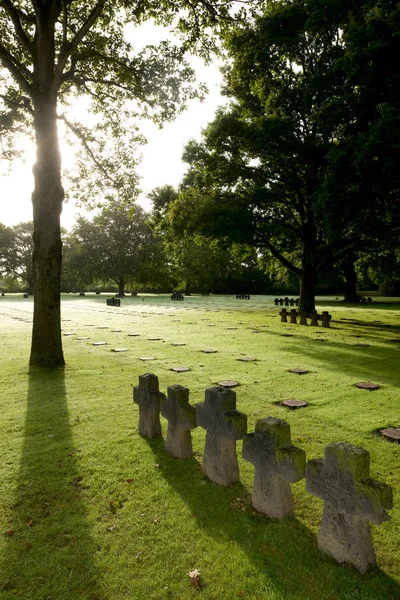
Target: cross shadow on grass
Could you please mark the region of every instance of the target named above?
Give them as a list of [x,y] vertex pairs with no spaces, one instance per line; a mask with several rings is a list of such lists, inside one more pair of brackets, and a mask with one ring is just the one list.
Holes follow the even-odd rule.
[[[282,522],[271,520],[253,510],[250,504],[250,493],[240,482],[225,488],[220,487],[205,479],[198,461],[194,458],[183,461],[167,455],[163,439],[147,440],[155,457],[159,470],[170,486],[178,493],[189,508],[193,517],[208,536],[226,544],[226,551],[221,558],[221,569],[230,562],[230,550],[237,545],[244,551],[259,576],[261,588],[271,590],[286,600],[340,600],[344,599],[381,600],[398,600],[400,596],[400,585],[377,567],[363,576],[350,566],[339,565],[318,551],[315,535],[295,517]],[[251,584],[242,582],[250,588]]]
[[37,600],[105,600],[99,589],[99,577],[94,564],[96,550],[86,518],[85,507],[80,494],[80,481],[77,454],[74,448],[69,419],[63,369],[51,370],[31,368],[29,374],[29,385],[22,452],[14,501],[6,550],[0,565],[0,595],[2,599]]

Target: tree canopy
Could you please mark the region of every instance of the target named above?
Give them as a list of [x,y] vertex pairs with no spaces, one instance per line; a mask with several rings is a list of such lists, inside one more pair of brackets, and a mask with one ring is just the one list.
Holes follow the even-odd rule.
[[249,243],[277,258],[300,279],[300,306],[308,311],[314,309],[316,278],[322,269],[350,251],[389,242],[388,225],[392,227],[392,241],[396,239],[399,225],[398,174],[394,172],[398,150],[399,118],[398,67],[389,62],[396,70],[396,75],[384,64],[378,77],[373,60],[376,55],[381,61],[399,46],[398,7],[389,2],[301,1],[282,0],[269,3],[262,14],[255,15],[252,21],[240,24],[224,37],[230,61],[225,69],[225,91],[230,103],[219,110],[214,121],[205,129],[202,142],[189,142],[183,157],[190,164],[178,198],[171,206],[172,218],[178,228],[190,227]]

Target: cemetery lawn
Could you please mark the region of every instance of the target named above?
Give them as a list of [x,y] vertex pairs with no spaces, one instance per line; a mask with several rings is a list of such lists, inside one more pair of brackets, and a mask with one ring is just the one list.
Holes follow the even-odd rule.
[[[400,600],[400,446],[381,439],[376,430],[386,427],[400,427],[400,302],[375,299],[371,305],[348,306],[332,297],[318,300],[318,311],[329,310],[332,315],[331,329],[281,323],[272,297],[261,296],[241,301],[231,297],[192,297],[173,303],[168,296],[146,296],[123,299],[121,307],[106,307],[105,296],[63,296],[63,341],[67,368],[58,370],[28,369],[33,300],[10,296],[0,299],[0,354],[1,376],[0,424],[0,600],[236,600]],[[137,385],[139,375],[148,372],[157,374],[162,392],[175,382],[189,387],[192,405],[204,400],[204,390],[224,379],[237,380],[237,408],[248,415],[248,432],[253,431],[256,420],[270,415],[290,422],[293,444],[305,449],[307,459],[322,457],[327,443],[341,441],[364,447],[371,455],[371,478],[393,485],[394,505],[389,522],[371,527],[378,566],[363,576],[350,566],[339,565],[316,549],[323,503],[306,492],[304,479],[292,486],[297,516],[284,522],[275,522],[251,509],[251,495],[254,467],[241,458],[241,442],[237,442],[241,482],[222,489],[204,478],[200,467],[206,431],[198,427],[192,433],[195,457],[186,461],[174,459],[165,452],[163,439],[149,441],[138,435],[138,406],[132,402],[132,386]],[[308,401],[308,407],[290,411],[279,404],[289,398]],[[354,386],[363,380],[380,384],[380,389],[371,392]],[[301,376],[287,371],[294,367],[309,371]],[[188,372],[174,373],[171,367],[190,367]],[[197,569],[201,573],[191,581],[188,573]],[[164,439],[167,421],[162,419]],[[248,356],[256,361],[239,361]],[[126,352],[111,352],[118,347]]]

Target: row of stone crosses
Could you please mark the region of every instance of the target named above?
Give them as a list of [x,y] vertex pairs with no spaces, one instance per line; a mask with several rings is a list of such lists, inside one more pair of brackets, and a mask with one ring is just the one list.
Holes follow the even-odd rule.
[[351,563],[362,573],[376,564],[376,560],[368,522],[379,524],[390,519],[385,510],[392,508],[392,488],[387,484],[370,479],[370,458],[367,450],[345,443],[332,443],[325,447],[325,457],[305,461],[305,451],[292,445],[289,424],[277,418],[269,417],[257,420],[254,433],[247,433],[247,416],[236,409],[236,394],[233,390],[219,386],[205,389],[205,401],[193,406],[189,404],[189,389],[180,385],[168,386],[167,395],[159,391],[159,383],[156,375],[149,373],[139,376],[139,385],[133,388],[134,401],[139,407],[139,434],[150,439],[161,435],[160,414],[168,420],[166,451],[176,458],[185,459],[193,456],[190,431],[197,426],[203,427],[206,431],[202,468],[205,475],[216,484],[225,486],[239,481],[239,469],[235,441],[243,439],[242,457],[255,466],[254,484],[252,494],[252,504],[255,509],[271,518],[281,520],[294,515],[294,504],[290,485],[306,477],[306,488],[309,493],[325,501],[321,525],[318,536],[318,547],[340,563]]

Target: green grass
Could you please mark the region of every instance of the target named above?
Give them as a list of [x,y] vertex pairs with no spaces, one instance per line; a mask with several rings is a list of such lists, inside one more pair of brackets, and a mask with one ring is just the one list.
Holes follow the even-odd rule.
[[[400,369],[400,338],[400,304],[375,298],[371,305],[348,306],[329,297],[318,302],[319,310],[329,309],[333,319],[330,330],[281,323],[271,297],[254,297],[249,301],[223,297],[193,297],[174,303],[166,296],[147,296],[124,299],[121,308],[106,307],[104,296],[63,297],[63,330],[74,334],[63,338],[67,367],[61,370],[28,369],[32,300],[6,296],[0,300],[0,353],[1,375],[0,426],[0,600],[192,600],[231,600],[239,597],[248,600],[400,600],[400,446],[377,437],[375,429],[390,425],[400,427],[399,393]],[[394,508],[389,522],[371,528],[379,566],[363,576],[349,566],[339,565],[318,551],[316,540],[323,503],[306,493],[304,480],[292,486],[296,504],[296,517],[280,524],[254,512],[250,503],[254,469],[241,458],[241,442],[238,447],[241,482],[223,489],[202,477],[201,462],[205,432],[199,427],[192,432],[195,457],[184,462],[166,455],[163,439],[148,441],[138,436],[138,406],[132,402],[132,387],[145,371],[157,374],[162,391],[175,382],[189,387],[191,404],[204,400],[204,390],[222,379],[237,379],[237,408],[248,415],[248,428],[251,432],[257,419],[272,415],[290,422],[293,443],[306,451],[307,459],[323,456],[325,445],[338,440],[365,447],[371,454],[371,476],[394,486]],[[290,397],[309,401],[308,408],[289,412],[277,403]],[[382,385],[373,393],[353,387],[356,382],[369,380]],[[188,571],[198,568],[203,586],[197,589],[190,585]],[[300,376],[287,372],[291,367],[305,367],[310,373]],[[170,371],[173,366],[190,366],[190,372],[178,374]],[[241,356],[255,356],[256,362],[239,362]],[[206,347],[218,350],[214,355],[200,352]],[[124,353],[111,353],[116,346],[129,349]],[[153,362],[141,362],[142,356],[154,356]],[[107,341],[105,346],[92,346],[94,341]],[[167,423],[162,419],[164,437]]]

